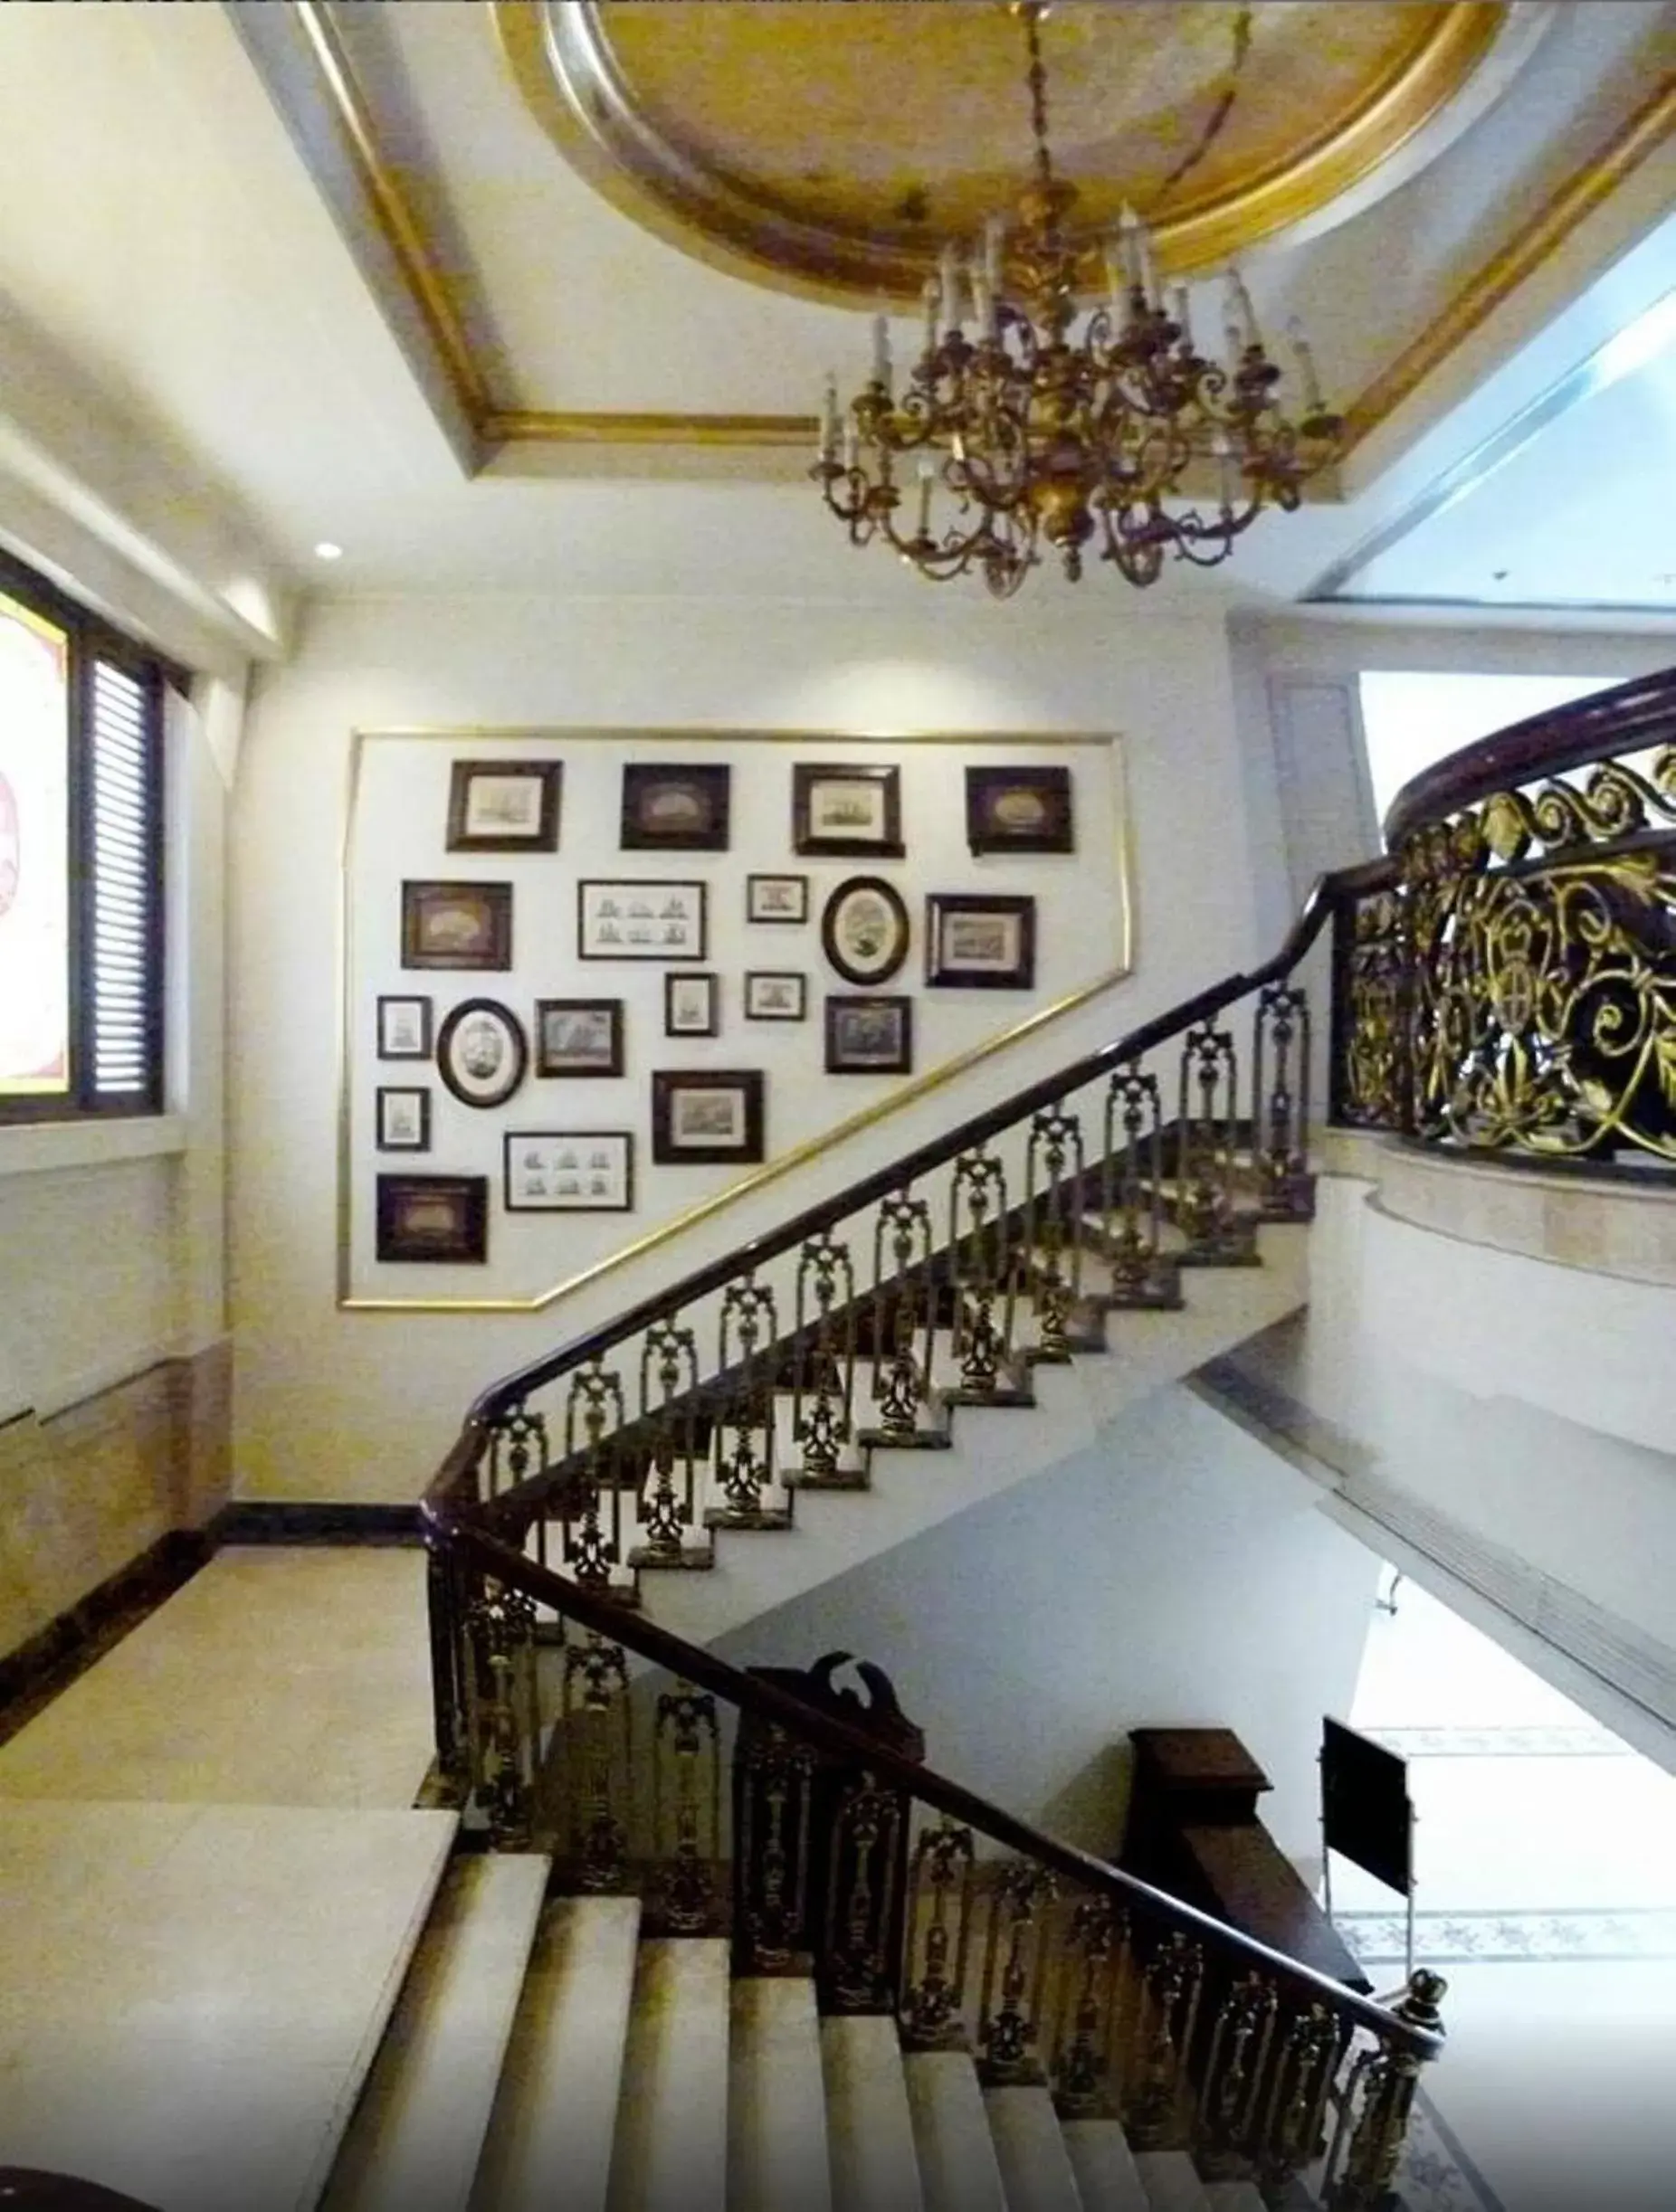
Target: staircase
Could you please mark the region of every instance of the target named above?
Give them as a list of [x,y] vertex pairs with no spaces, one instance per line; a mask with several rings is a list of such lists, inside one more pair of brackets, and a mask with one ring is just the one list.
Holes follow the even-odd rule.
[[647,1935],[635,1897],[547,1896],[552,1865],[545,1855],[510,1854],[457,1857],[445,1876],[324,2197],[325,2212],[1263,2212],[1265,2200],[1252,2179],[1203,2179],[1185,2150],[1133,2150],[1120,2121],[1108,2112],[1062,2118],[1042,2082],[986,2085],[967,2050],[908,2048],[890,2015],[822,2015],[810,1974],[731,1978],[726,1939]]

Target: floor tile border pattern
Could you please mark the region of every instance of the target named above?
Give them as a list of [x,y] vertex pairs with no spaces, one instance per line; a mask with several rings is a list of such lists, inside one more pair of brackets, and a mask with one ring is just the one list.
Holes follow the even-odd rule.
[[[1469,1963],[1557,1963],[1573,1961],[1631,1961],[1676,1959],[1676,1907],[1538,1909],[1415,1913],[1415,1956],[1428,1966]],[[1405,1915],[1375,1911],[1336,1913],[1333,1923],[1365,1966],[1402,1964],[1406,1957]]]

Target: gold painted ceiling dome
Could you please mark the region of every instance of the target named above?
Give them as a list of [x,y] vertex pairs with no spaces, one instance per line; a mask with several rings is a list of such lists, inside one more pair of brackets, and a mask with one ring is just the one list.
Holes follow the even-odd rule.
[[[1014,204],[1029,158],[1029,118],[1014,11],[997,0],[513,0],[496,8],[500,33],[523,94],[567,157],[622,210],[685,249],[765,283],[840,299],[916,298],[944,240],[976,237],[989,215]],[[1074,230],[1090,242],[1113,231],[1127,203],[1143,216],[1171,273],[1207,270],[1278,233],[1335,222],[1409,176],[1494,96],[1552,12],[1531,0],[1066,0],[1043,26],[1057,171],[1076,191]]]

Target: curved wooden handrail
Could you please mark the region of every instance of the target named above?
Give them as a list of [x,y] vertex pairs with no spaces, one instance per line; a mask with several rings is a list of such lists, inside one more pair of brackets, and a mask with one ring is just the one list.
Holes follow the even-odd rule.
[[1676,668],[1630,681],[1516,723],[1461,749],[1421,772],[1400,789],[1386,812],[1383,827],[1386,843],[1394,850],[1419,826],[1441,821],[1500,791],[1513,789],[1540,775],[1554,775],[1667,740],[1676,741]]
[[422,1510],[433,1536],[483,1572],[743,1711],[790,1730],[802,1741],[866,1769],[897,1790],[1079,1884],[1155,1913],[1244,1965],[1284,1980],[1310,2002],[1320,2003],[1421,2058],[1442,2051],[1444,2036],[1416,2027],[1385,2007],[1111,1865],[1033,1828],[961,1784],[902,1758],[875,1739],[597,1594],[537,1564],[434,1500],[427,1500]]
[[1225,1007],[1289,973],[1310,947],[1340,897],[1368,887],[1385,863],[1376,860],[1318,878],[1279,952],[1257,968],[1237,973],[1167,1011],[1070,1066],[1035,1083],[763,1234],[645,1298],[624,1312],[489,1386],[471,1405],[460,1434],[425,1493],[426,1500],[453,1494],[468,1476],[490,1422],[533,1391],[617,1345],[664,1316],[707,1296],[1048,1106],[1119,1065],[1221,1012]]

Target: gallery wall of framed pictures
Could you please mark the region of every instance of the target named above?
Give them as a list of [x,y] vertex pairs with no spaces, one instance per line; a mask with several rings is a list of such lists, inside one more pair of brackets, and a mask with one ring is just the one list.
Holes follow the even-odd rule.
[[347,865],[341,1286],[348,1296],[436,1288],[449,1303],[538,1296],[775,1157],[810,1142],[1128,964],[1121,755],[1109,736],[879,739],[793,734],[457,730],[358,736]]

